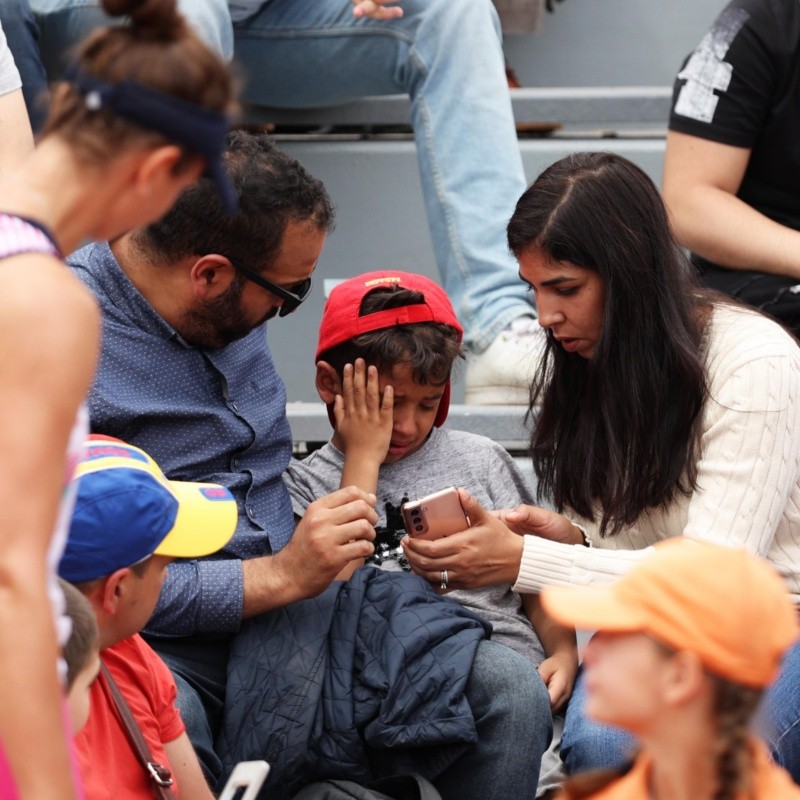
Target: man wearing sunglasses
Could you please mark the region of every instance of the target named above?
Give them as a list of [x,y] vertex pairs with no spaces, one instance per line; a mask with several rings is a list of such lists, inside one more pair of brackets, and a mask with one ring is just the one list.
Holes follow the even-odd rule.
[[[375,498],[351,486],[315,501],[297,524],[281,476],[291,457],[292,439],[285,408],[286,393],[268,350],[264,321],[294,312],[311,291],[311,277],[334,217],[325,188],[291,158],[275,149],[267,136],[238,131],[230,135],[225,162],[239,196],[239,214],[226,216],[207,180],[186,191],[163,220],[108,243],[95,243],[73,254],[67,261],[96,295],[104,316],[102,360],[88,401],[93,431],[120,438],[151,453],[170,479],[223,484],[236,498],[240,520],[232,540],[215,557],[172,562],[155,612],[146,629],[148,640],[172,670],[178,686],[178,703],[189,736],[212,786],[223,776],[214,743],[223,712],[229,649],[244,619],[322,594],[345,564],[373,553]],[[497,797],[523,797],[502,780],[514,781],[513,769],[502,779],[496,776],[498,759],[525,760],[541,714],[537,699],[520,690],[519,656],[485,652],[501,646],[481,641],[475,659],[459,672],[475,722],[479,744],[438,759],[439,774],[449,774],[450,797],[461,796],[459,785],[494,785]]]
[[[334,576],[322,566],[328,559],[315,551],[341,539],[370,550],[372,508],[366,497],[337,497],[320,510],[320,538],[308,544],[315,574],[286,545],[295,532],[294,516],[281,477],[291,455],[292,438],[285,411],[286,395],[267,345],[264,321],[295,310],[310,291],[311,277],[333,219],[333,208],[323,185],[307,173],[297,161],[275,149],[267,136],[238,132],[230,134],[225,162],[240,197],[240,213],[229,217],[213,196],[213,184],[204,180],[184,193],[164,220],[108,243],[94,243],[71,255],[68,263],[96,296],[104,316],[102,359],[89,400],[92,431],[117,437],[141,447],[146,442],[168,476],[181,481],[213,474],[236,497],[240,523],[222,558],[179,562],[172,566],[149,630],[172,638],[152,640],[171,668],[185,661],[198,664],[199,678],[191,678],[189,669],[175,669],[185,724],[207,774],[214,775],[220,765],[209,742],[193,733],[205,714],[222,711],[215,691],[226,666],[226,641],[246,616],[321,591]],[[252,557],[280,551],[272,560],[283,569],[259,572],[263,559]],[[186,702],[192,688],[201,694],[205,706]],[[298,528],[297,544],[307,539]],[[342,524],[329,520],[338,511]]]

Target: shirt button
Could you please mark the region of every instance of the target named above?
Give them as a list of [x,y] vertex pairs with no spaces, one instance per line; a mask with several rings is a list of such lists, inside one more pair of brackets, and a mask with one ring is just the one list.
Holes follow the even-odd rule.
[[255,514],[254,510],[252,506],[247,506],[246,511],[247,514],[249,518],[253,519],[255,515]]
[[235,402],[231,402],[230,407],[233,411],[238,413],[238,407],[236,403]]
[[240,461],[237,457],[232,460],[232,465],[234,469],[238,469],[240,465]]

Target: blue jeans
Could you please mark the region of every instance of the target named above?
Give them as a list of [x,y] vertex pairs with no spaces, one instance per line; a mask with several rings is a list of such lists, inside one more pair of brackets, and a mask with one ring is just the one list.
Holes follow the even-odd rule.
[[[535,312],[506,243],[505,228],[526,185],[505,76],[499,23],[491,0],[403,0],[404,18],[385,22],[354,18],[349,0],[268,0],[257,13],[231,27],[230,19],[220,14],[220,0],[186,0],[183,4],[194,24],[227,56],[231,53],[229,36],[233,32],[233,51],[246,76],[243,99],[250,103],[288,107],[309,107],[331,105],[367,95],[409,94],[424,196],[435,253],[444,286],[465,329],[465,345],[481,352],[514,318]],[[40,23],[62,38],[65,30],[74,41],[76,21],[98,13],[87,6],[87,0],[32,0],[39,16]],[[61,51],[68,42],[48,43],[48,48]]]
[[[60,77],[69,60],[71,51],[94,27],[117,23],[122,19],[108,17],[101,9],[99,0],[29,0],[39,31],[41,57],[49,79],[54,80]],[[199,35],[214,49],[230,58],[233,44],[231,24],[225,0],[179,0],[179,5]]]
[[755,726],[757,732],[766,742],[775,761],[781,765],[789,772],[796,783],[800,783],[800,642],[786,654],[779,677],[766,693],[756,717]]
[[465,692],[476,722],[478,742],[439,774],[427,776],[434,782],[444,800],[522,800],[535,797],[542,755],[549,745],[552,733],[552,720],[548,692],[532,662],[504,646],[491,641],[484,641],[479,644],[468,684]]
[[[550,741],[552,722],[547,691],[537,671],[530,661],[505,647],[490,641],[480,642],[465,693],[475,718],[479,742],[454,761],[448,760],[433,768],[430,751],[425,753],[425,776],[435,783],[444,800],[522,800],[535,798],[541,758]],[[218,726],[224,698],[224,673],[218,669],[218,664],[203,664],[197,657],[182,659],[176,655],[177,643],[169,643],[169,654],[161,650],[160,655],[175,674],[178,687],[178,704],[189,736],[212,786],[220,781],[220,763],[213,749],[214,734]],[[386,774],[394,774],[391,755],[385,753],[381,759],[381,771]],[[408,766],[409,753],[405,750],[401,755],[403,765]],[[159,650],[158,639],[150,642]]]
[[[800,644],[796,644],[787,654],[779,677],[766,693],[753,725],[755,731],[767,744],[775,761],[789,771],[795,782],[800,783]],[[561,754],[567,770],[571,774],[591,769],[610,768],[623,764],[637,746],[634,737],[624,731],[591,721],[585,714],[586,689],[581,671],[568,707],[562,742]]]
[[610,768],[624,764],[630,757],[637,747],[636,739],[625,731],[595,722],[585,715],[585,709],[587,694],[585,686],[585,674],[581,668],[573,692],[567,707],[561,747],[561,758],[569,775],[589,770]]
[[0,0],[0,20],[22,81],[22,89],[33,132],[38,132],[42,126],[47,115],[48,98],[47,81],[44,68],[39,55],[38,30],[28,0]]

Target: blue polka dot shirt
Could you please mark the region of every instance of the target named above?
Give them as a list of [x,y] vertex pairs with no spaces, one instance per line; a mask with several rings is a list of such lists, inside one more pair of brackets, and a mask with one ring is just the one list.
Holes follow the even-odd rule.
[[205,350],[190,345],[153,310],[120,268],[107,244],[95,243],[75,252],[67,262],[97,297],[103,313],[103,343],[99,367],[88,401],[92,431],[114,436],[140,447],[152,456],[170,479],[214,482],[224,485],[235,495],[239,511],[237,533],[222,552],[203,559],[174,561],[147,631],[164,636],[235,633],[242,621],[243,583],[241,560],[276,552],[287,543],[295,527],[289,496],[281,478],[291,456],[291,433],[285,411],[286,393],[268,348],[264,324],[245,337],[219,350]]

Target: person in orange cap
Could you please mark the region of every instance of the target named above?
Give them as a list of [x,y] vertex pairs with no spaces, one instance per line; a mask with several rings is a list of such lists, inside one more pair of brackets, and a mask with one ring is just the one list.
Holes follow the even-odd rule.
[[546,587],[541,594],[544,608],[558,622],[597,632],[587,645],[584,656],[589,696],[587,712],[595,720],[627,729],[637,737],[642,747],[635,759],[621,770],[585,773],[569,780],[564,787],[561,799],[632,800],[791,800],[800,797],[800,789],[786,772],[770,761],[765,747],[747,729],[764,689],[776,678],[784,653],[800,636],[796,611],[779,577],[766,562],[741,550],[680,537],[655,545],[654,552],[614,585],[599,587]]

